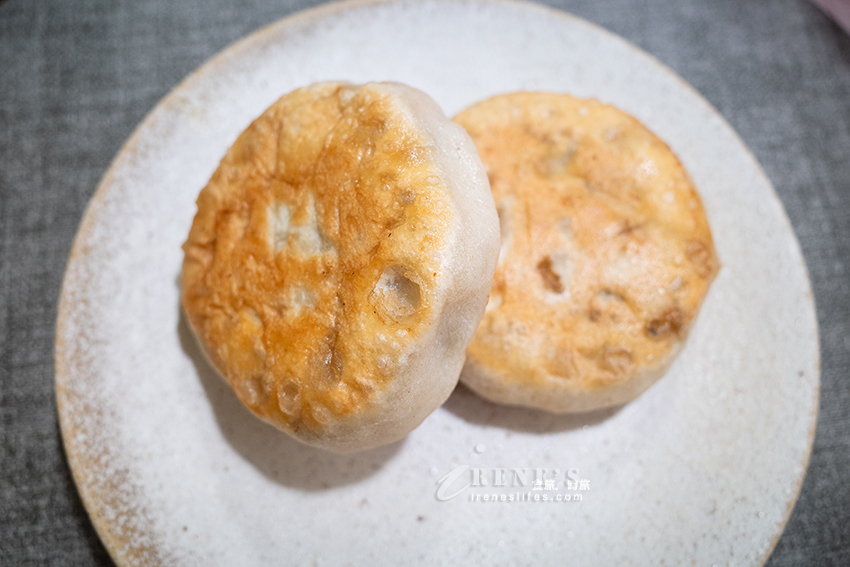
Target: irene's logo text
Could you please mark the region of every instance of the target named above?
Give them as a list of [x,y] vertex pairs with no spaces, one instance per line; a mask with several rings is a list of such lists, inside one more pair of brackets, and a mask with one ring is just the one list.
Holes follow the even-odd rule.
[[[437,485],[436,498],[440,501],[447,501],[466,493],[465,498],[472,502],[562,502],[583,501],[582,492],[590,489],[590,479],[581,478],[578,469],[574,468],[559,469],[535,468],[477,468],[466,465],[459,465],[438,480]],[[578,491],[578,493],[563,492],[568,491]]]

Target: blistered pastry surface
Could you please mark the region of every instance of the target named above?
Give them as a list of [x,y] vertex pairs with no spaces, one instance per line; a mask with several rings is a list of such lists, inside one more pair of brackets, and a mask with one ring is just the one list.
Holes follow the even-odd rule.
[[[496,97],[472,106],[454,119],[470,133],[486,166],[501,223],[502,247],[488,309],[467,354],[494,382],[563,396],[612,388],[648,371],[662,370],[679,348],[719,267],[702,202],[684,167],[668,147],[635,119],[611,106],[566,95],[542,93],[517,93]],[[543,406],[559,406],[542,396]]]
[[320,431],[327,422],[360,411],[367,411],[373,397],[385,389],[397,365],[405,365],[405,353],[432,321],[442,250],[451,217],[445,189],[431,159],[428,142],[386,91],[374,85],[359,87],[336,83],[323,83],[289,93],[275,103],[237,139],[198,198],[198,212],[184,248],[183,305],[212,362],[227,379],[243,403],[257,415],[284,429]]

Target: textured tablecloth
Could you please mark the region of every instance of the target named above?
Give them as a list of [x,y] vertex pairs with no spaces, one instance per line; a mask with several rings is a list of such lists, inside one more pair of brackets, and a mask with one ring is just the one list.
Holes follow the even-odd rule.
[[[0,565],[112,565],[86,515],[66,464],[57,423],[53,379],[53,337],[61,280],[73,238],[89,198],[116,152],[149,110],[187,74],[237,38],[315,2],[276,0],[147,0],[125,1],[89,0],[0,1],[0,468]],[[792,517],[768,565],[850,565],[850,292],[850,39],[815,6],[801,0],[569,0],[550,3],[609,29],[656,56],[702,93],[736,129],[767,172],[787,210],[804,251],[816,297],[822,349],[822,391],[817,433],[808,473]]]

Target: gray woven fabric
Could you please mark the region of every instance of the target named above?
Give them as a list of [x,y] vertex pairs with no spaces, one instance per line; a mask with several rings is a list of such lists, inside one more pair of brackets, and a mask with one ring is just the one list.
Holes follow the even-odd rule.
[[[299,10],[313,2],[242,0],[40,1],[8,0],[0,3],[0,467],[0,565],[112,565],[81,505],[65,461],[57,425],[53,381],[53,335],[62,275],[75,231],[94,188],[118,149],[146,113],[181,79],[216,52],[260,26]],[[736,129],[772,179],[801,241],[815,291],[822,344],[822,394],[818,429],[809,472],[789,524],[768,564],[772,567],[796,565],[850,565],[850,307],[850,38],[812,5],[801,0],[746,1],[736,0],[566,0],[550,3],[606,27],[658,57],[706,96]]]

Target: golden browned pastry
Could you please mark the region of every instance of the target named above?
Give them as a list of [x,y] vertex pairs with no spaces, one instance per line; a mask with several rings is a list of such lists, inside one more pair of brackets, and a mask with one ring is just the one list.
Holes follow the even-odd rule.
[[470,345],[461,381],[488,400],[558,412],[582,412],[625,403],[645,390],[664,373],[681,348],[719,264],[701,200],[682,164],[667,146],[635,119],[611,106],[562,94],[517,93],[496,97],[472,106],[454,119],[469,132],[486,167],[501,222],[502,245],[492,291],[485,315]]
[[457,383],[468,343],[485,308],[498,254],[498,220],[484,169],[467,133],[447,119],[431,99],[415,89],[394,83],[347,84],[322,83],[294,91],[277,101],[237,139],[198,198],[198,211],[184,249],[182,302],[189,321],[211,361],[254,414],[304,442],[342,453],[389,443],[407,434],[447,398]]

